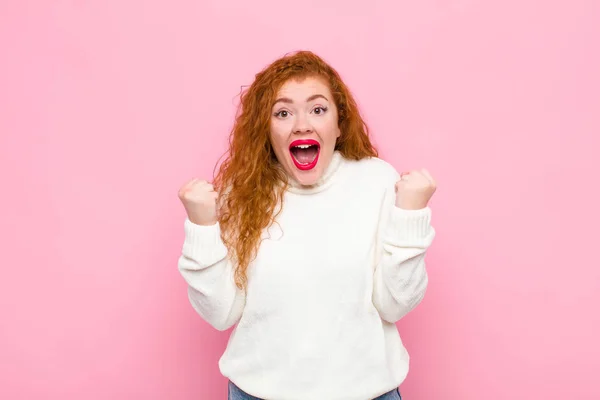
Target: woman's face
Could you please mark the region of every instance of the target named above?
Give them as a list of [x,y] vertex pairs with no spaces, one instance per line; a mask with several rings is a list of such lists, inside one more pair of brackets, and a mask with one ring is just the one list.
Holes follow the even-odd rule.
[[308,77],[300,81],[293,79],[284,83],[277,94],[276,99],[271,111],[270,134],[271,143],[278,160],[288,175],[302,185],[311,185],[317,182],[329,165],[334,151],[336,140],[341,134],[338,125],[338,112],[332,95],[328,85],[320,78]]

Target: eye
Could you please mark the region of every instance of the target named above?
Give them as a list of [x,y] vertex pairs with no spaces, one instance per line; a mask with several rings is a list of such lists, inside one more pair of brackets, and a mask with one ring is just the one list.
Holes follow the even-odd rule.
[[313,112],[318,115],[324,114],[327,110],[327,109],[328,108],[319,106],[314,109]]
[[279,118],[287,118],[285,117],[289,116],[289,112],[286,110],[283,110],[276,112],[274,115]]

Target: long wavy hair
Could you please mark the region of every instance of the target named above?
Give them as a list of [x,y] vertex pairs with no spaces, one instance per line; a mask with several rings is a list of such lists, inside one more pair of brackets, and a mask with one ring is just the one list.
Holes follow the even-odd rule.
[[300,51],[285,56],[273,62],[255,76],[254,82],[240,94],[240,102],[234,125],[229,137],[229,149],[212,182],[219,195],[219,208],[218,219],[221,229],[221,237],[228,250],[235,269],[234,276],[237,288],[247,289],[247,268],[256,256],[263,230],[271,225],[279,214],[283,195],[289,184],[287,176],[279,164],[270,141],[270,120],[276,95],[283,84],[290,79],[302,80],[308,77],[319,77],[329,84],[339,116],[338,124],[341,134],[334,147],[346,158],[354,160],[378,156],[378,152],[371,142],[367,125],[361,116],[354,98],[336,70],[311,51]]

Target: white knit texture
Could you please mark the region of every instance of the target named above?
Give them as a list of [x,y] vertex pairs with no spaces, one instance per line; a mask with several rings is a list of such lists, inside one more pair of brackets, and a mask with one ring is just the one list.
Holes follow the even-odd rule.
[[246,392],[263,399],[292,400],[365,400],[374,398],[400,385],[408,373],[409,357],[394,324],[418,305],[424,296],[428,280],[425,264],[425,255],[435,236],[431,221],[431,209],[405,210],[396,207],[394,186],[400,175],[391,165],[378,158],[350,161],[336,153],[322,180],[315,187],[305,188],[293,183],[284,198],[283,209],[275,224],[265,231],[257,257],[249,267],[247,296],[234,285],[232,265],[220,237],[220,225],[198,226],[185,219],[185,238],[178,268],[187,283],[190,302],[199,315],[216,329],[225,330],[235,325],[226,349],[219,362],[220,372]]

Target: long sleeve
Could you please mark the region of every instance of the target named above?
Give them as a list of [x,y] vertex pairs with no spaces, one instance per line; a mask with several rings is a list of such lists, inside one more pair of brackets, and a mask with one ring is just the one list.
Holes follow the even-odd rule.
[[184,225],[185,237],[181,256],[178,261],[178,269],[188,285],[188,295],[191,305],[204,320],[218,330],[226,330],[235,324],[241,316],[245,305],[245,297],[244,292],[236,287],[234,280],[234,273],[232,264],[229,259],[227,249],[220,237],[220,227],[218,223],[210,226],[196,225],[186,218]]
[[424,297],[428,283],[428,277],[425,265],[426,251],[434,239],[435,231],[431,225],[431,210],[428,206],[419,210],[405,210],[395,206],[395,192],[393,188],[387,191],[382,209],[379,231],[377,253],[379,257],[376,263],[374,274],[373,302],[381,317],[388,322],[395,323],[416,307]]

